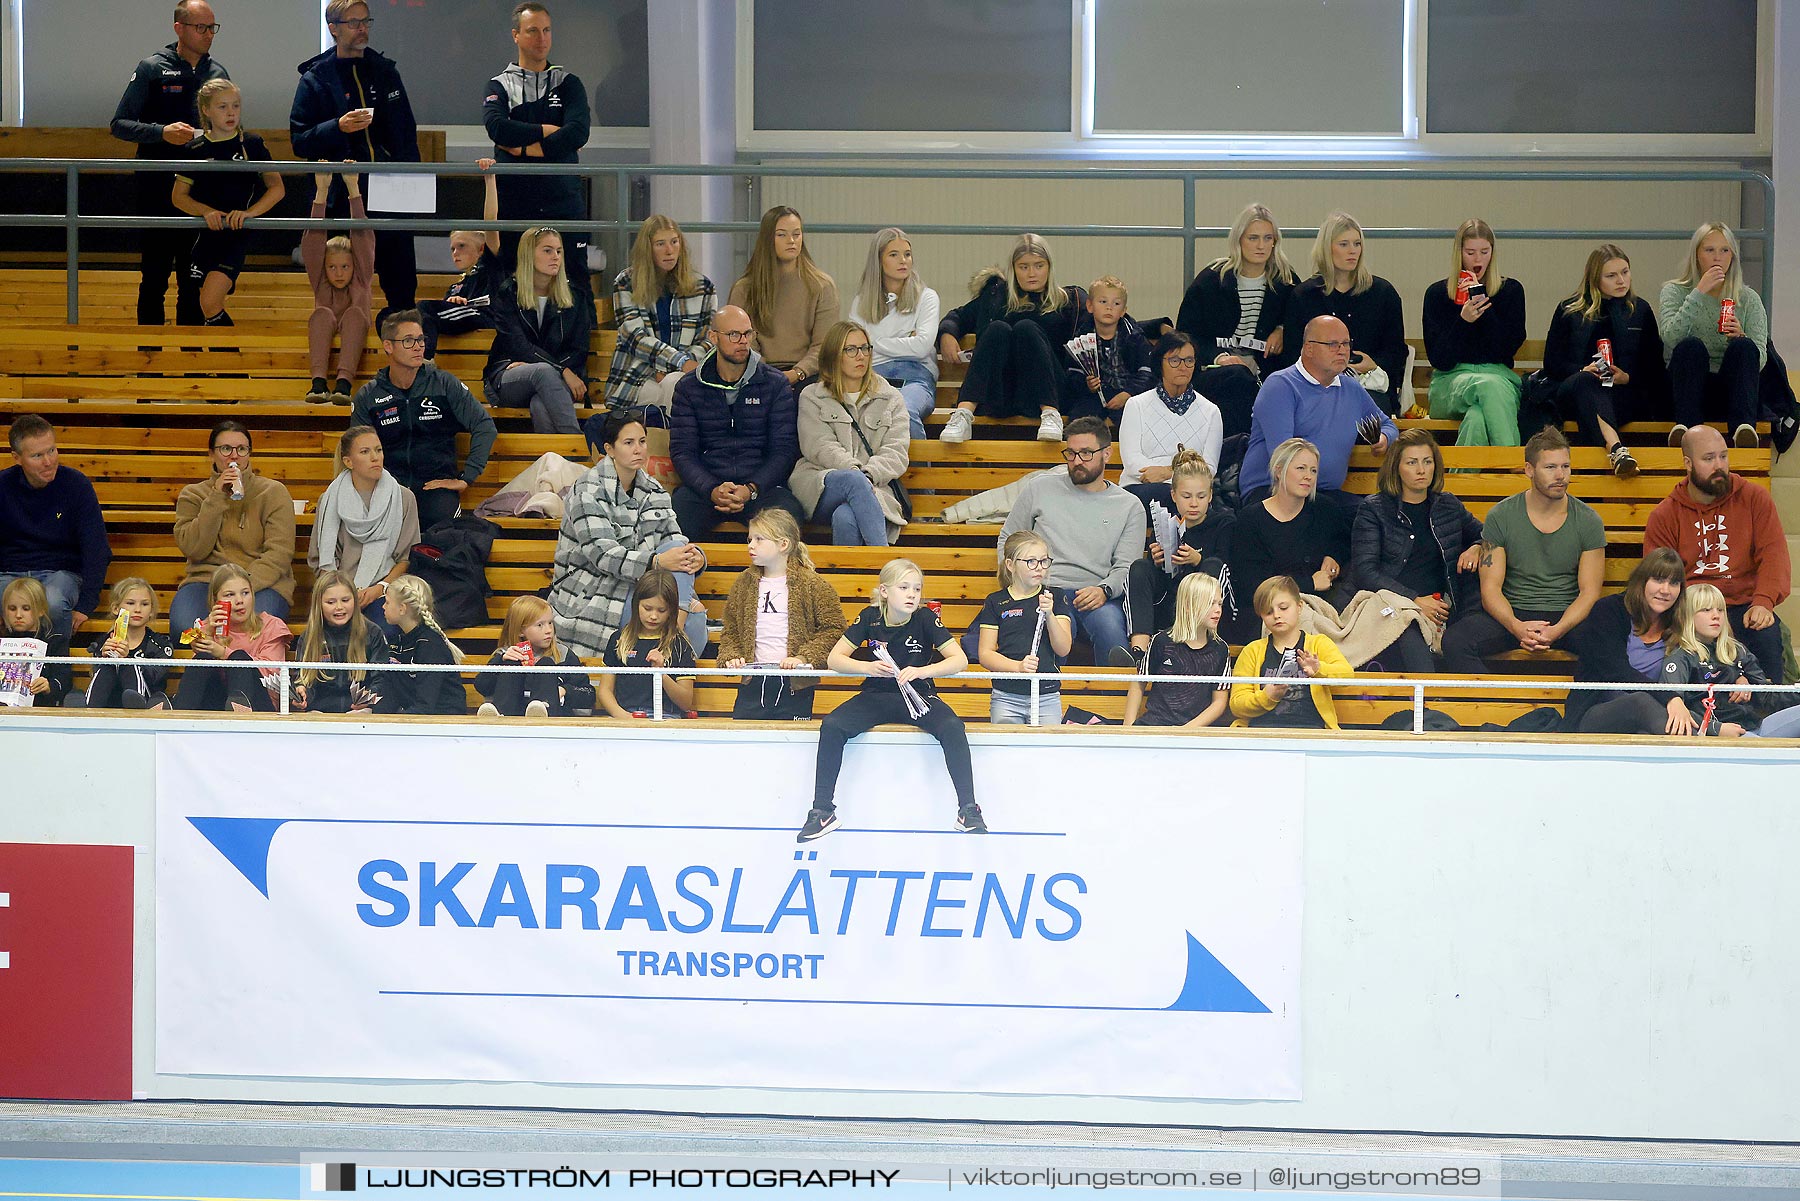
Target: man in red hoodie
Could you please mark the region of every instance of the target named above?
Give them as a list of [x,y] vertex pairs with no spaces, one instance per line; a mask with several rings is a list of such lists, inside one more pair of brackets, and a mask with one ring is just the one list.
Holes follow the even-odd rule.
[[1722,434],[1707,425],[1688,429],[1681,443],[1688,479],[1657,504],[1646,523],[1643,547],[1645,555],[1659,547],[1674,548],[1688,568],[1688,583],[1708,582],[1719,588],[1726,601],[1733,634],[1749,648],[1773,681],[1781,681],[1782,651],[1780,625],[1773,611],[1791,591],[1791,568],[1787,545],[1772,496],[1763,488],[1729,471],[1729,448]]

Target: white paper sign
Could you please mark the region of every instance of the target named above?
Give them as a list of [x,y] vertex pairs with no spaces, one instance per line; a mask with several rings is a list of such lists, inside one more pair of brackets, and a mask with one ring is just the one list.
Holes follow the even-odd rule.
[[435,214],[437,207],[437,177],[429,174],[390,174],[372,173],[366,176],[366,210],[371,213],[406,213]]
[[[175,734],[158,739],[156,1071],[169,1073],[1289,1099],[1300,1097],[1301,824],[1303,756],[1205,750],[1205,785],[1140,792],[1125,822],[1105,794],[1143,771],[1145,754],[1197,756],[1199,751],[977,745],[975,783],[992,835],[958,834],[940,749],[925,737],[868,736],[851,746],[837,795],[843,825],[826,839],[797,847],[793,837],[812,799],[813,739],[707,740],[642,737],[483,740],[373,733],[333,741],[332,778],[381,782],[374,788],[321,788],[307,772],[266,772],[253,787],[217,768],[221,735]],[[296,762],[306,735],[231,730],[230,752],[244,763]]]

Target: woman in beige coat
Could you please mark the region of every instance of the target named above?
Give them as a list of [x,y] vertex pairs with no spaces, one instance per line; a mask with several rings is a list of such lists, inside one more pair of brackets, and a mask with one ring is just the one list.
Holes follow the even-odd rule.
[[815,523],[831,523],[834,545],[889,545],[907,521],[894,485],[907,471],[909,455],[909,420],[900,391],[871,369],[872,345],[865,329],[846,320],[833,325],[822,342],[819,379],[799,396],[797,422],[801,456],[788,485]]

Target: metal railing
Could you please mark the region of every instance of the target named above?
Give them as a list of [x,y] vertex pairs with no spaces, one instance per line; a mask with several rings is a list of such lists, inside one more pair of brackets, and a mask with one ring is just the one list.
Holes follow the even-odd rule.
[[[1183,244],[1183,281],[1194,277],[1199,239],[1226,237],[1229,227],[1198,224],[1195,192],[1201,180],[1416,182],[1618,182],[1622,183],[1729,182],[1761,191],[1763,226],[1735,230],[1738,241],[1773,250],[1775,189],[1768,175],[1742,168],[1674,170],[1544,170],[1419,167],[1161,169],[1096,166],[1054,168],[867,166],[849,163],[824,166],[741,165],[507,164],[492,167],[493,174],[579,177],[612,183],[615,217],[556,223],[559,229],[596,235],[612,234],[626,245],[638,222],[630,218],[633,181],[647,177],[1023,180],[1087,183],[1159,181],[1181,185],[1181,224],[1033,225],[1034,231],[1052,237],[1180,238]],[[87,214],[80,211],[79,180],[83,173],[249,172],[307,176],[327,170],[333,173],[471,176],[483,174],[474,163],[320,163],[300,161],[253,163],[178,160],[0,158],[0,173],[63,174],[66,204],[61,214],[0,214],[0,225],[65,231],[68,324],[78,324],[79,233],[85,229],[204,228],[203,218]],[[435,234],[468,227],[472,219],[425,216],[368,219],[256,218],[253,228],[260,230],[383,228]],[[1692,229],[1507,229],[1506,236],[1530,240],[1687,240]],[[968,223],[905,223],[914,235],[1014,235],[1019,227]],[[1367,226],[1370,239],[1449,239],[1455,227]],[[757,220],[689,221],[677,216],[687,233],[755,233]],[[820,234],[869,234],[872,224],[808,221],[807,231]],[[499,221],[482,225],[514,233],[540,225],[542,221]],[[1774,282],[1765,267],[1761,295],[1771,301]],[[1285,235],[1311,236],[1314,227],[1283,227]]]
[[[568,667],[467,662],[450,665],[289,661],[196,658],[158,661],[96,658],[91,656],[50,656],[21,659],[9,655],[7,661],[78,666],[123,668],[150,662],[190,670],[258,670],[269,682],[267,689],[275,713],[287,717],[299,712],[291,702],[297,672],[308,670],[331,672],[493,674],[564,676],[650,676],[652,681],[652,707],[647,718],[659,722],[669,719],[662,677],[672,674],[700,679],[797,678],[861,681],[872,677],[820,669],[693,667],[672,672],[664,668]],[[1698,694],[1708,690],[1695,684],[1587,682],[1522,678],[1436,679],[1428,681],[1401,677],[1352,674],[1347,677],[1250,677],[1066,671],[1028,675],[971,669],[936,679],[1030,682],[1028,726],[1041,726],[1040,687],[1044,681],[1098,682],[1124,686],[1135,682],[1156,685],[1201,683],[1227,686],[1254,681],[1260,685],[1321,686],[1336,691],[1403,690],[1410,695],[1413,735],[1424,735],[1427,701],[1433,692],[1477,689],[1490,693],[1555,690],[1615,693]],[[1791,695],[1800,706],[1800,684],[1719,686],[1714,692],[1745,691],[1755,696]],[[0,716],[21,711],[0,708]]]

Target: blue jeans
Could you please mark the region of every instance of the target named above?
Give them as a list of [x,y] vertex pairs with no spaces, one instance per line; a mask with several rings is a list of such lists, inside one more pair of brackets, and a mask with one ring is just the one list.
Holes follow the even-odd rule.
[[[1095,665],[1109,664],[1112,649],[1126,645],[1128,640],[1126,617],[1121,600],[1110,599],[1101,606],[1087,613],[1074,608],[1075,624],[1091,646]],[[1066,589],[1062,592],[1073,608],[1076,589]]]
[[873,365],[873,371],[892,381],[899,381],[899,388],[908,413],[911,437],[920,441],[927,437],[923,419],[930,415],[936,404],[936,378],[929,365],[921,359],[887,360]]
[[833,532],[833,544],[839,546],[888,546],[886,522],[872,483],[861,471],[838,469],[826,472],[824,487],[811,519],[817,523],[829,519]]
[[72,613],[82,585],[82,577],[76,572],[55,570],[0,573],[0,593],[16,579],[27,578],[37,580],[45,590],[53,633],[64,636],[71,635]]
[[[683,611],[683,631],[697,658],[704,656],[708,641],[707,616],[704,612],[686,612],[696,593],[695,575],[684,572],[675,572],[679,604]],[[670,538],[660,543],[654,553],[658,555],[672,548],[685,544],[685,540]]]
[[[189,628],[207,613],[206,599],[208,584],[204,581],[194,581],[180,586],[171,602],[169,613],[169,627],[171,640],[178,639],[182,631]],[[288,618],[290,610],[289,602],[271,588],[256,591],[252,605],[256,612],[274,616],[284,621]]]
[[[1105,666],[1109,664],[1112,649],[1127,645],[1127,624],[1122,601],[1112,599],[1091,612],[1073,611],[1076,629],[1088,642],[1092,650],[1094,665]],[[979,665],[979,627],[971,627],[959,642],[972,665]],[[1074,597],[1078,589],[1066,588],[1061,590],[1073,609]]]

